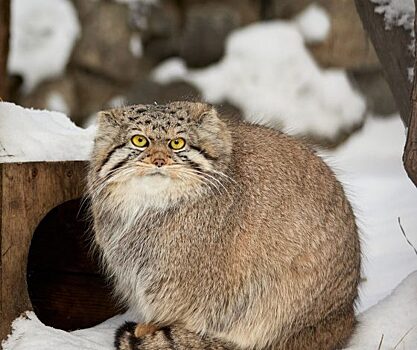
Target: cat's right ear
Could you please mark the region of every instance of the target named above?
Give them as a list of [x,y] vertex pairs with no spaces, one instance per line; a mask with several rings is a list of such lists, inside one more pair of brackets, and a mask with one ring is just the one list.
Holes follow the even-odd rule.
[[120,126],[120,119],[111,111],[99,111],[97,115],[97,123],[98,127],[102,129],[106,129],[110,127],[112,128]]

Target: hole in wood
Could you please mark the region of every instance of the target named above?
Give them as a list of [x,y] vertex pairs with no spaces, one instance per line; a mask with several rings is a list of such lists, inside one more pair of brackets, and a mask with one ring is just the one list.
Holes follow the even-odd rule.
[[99,271],[98,265],[89,249],[89,235],[88,224],[85,211],[80,210],[80,199],[66,202],[50,211],[39,224],[33,235],[28,258],[27,273],[28,292],[35,312],[40,320],[47,325],[60,329],[69,330],[91,327],[111,317],[120,312],[111,296],[111,290],[108,283]]

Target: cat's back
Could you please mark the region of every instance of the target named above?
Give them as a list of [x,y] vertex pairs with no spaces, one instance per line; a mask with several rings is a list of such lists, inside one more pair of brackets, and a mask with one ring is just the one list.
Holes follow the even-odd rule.
[[239,122],[228,126],[232,133],[233,147],[232,163],[235,178],[240,187],[241,196],[239,209],[249,218],[251,228],[262,235],[266,234],[269,240],[281,239],[281,233],[285,232],[285,237],[291,235],[290,240],[301,245],[309,244],[315,241],[333,241],[346,242],[350,240],[356,250],[358,246],[357,239],[357,229],[353,212],[349,202],[346,197],[342,186],[331,170],[319,156],[309,147],[302,142],[281,132],[265,127]]
[[233,148],[232,165],[243,182],[262,184],[271,183],[275,184],[275,189],[290,190],[299,190],[303,192],[320,188],[322,193],[329,189],[333,191],[335,186],[343,193],[341,186],[330,169],[320,157],[315,154],[314,150],[301,141],[274,129],[242,122],[234,122],[229,125],[232,135]]

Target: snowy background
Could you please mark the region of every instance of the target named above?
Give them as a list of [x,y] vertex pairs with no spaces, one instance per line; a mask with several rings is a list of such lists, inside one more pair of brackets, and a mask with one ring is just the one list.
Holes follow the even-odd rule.
[[[293,1],[304,5],[289,14],[278,14],[280,7],[270,8],[268,21],[246,15],[224,36],[224,50],[215,60],[190,56],[186,48],[157,56],[153,38],[162,39],[166,49],[176,28],[172,7],[157,1],[122,1],[116,2],[86,1],[83,8],[79,1],[53,0],[13,0],[13,37],[8,72],[22,79],[12,103],[0,102],[0,162],[16,162],[42,160],[88,160],[95,129],[95,111],[109,106],[135,102],[149,102],[183,98],[201,98],[218,105],[232,107],[231,111],[249,121],[268,124],[312,141],[343,183],[354,207],[361,233],[363,256],[363,276],[357,308],[360,325],[349,349],[417,349],[417,271],[417,255],[402,233],[399,221],[410,243],[417,247],[417,190],[405,174],[401,158],[405,141],[405,129],[395,109],[387,102],[392,98],[379,78],[380,68],[373,54],[365,51],[366,43],[352,45],[348,54],[341,49],[343,58],[331,51],[346,36],[346,47],[349,41],[341,23],[350,16],[348,7],[339,14],[330,1]],[[114,329],[126,319],[133,319],[132,315],[119,316],[91,329],[68,333],[43,325],[32,312],[14,322],[14,333],[3,345],[4,350],[37,349],[111,349]],[[117,46],[117,57],[104,60],[97,52],[108,52],[94,47],[99,38],[90,46],[84,43],[90,32],[89,23],[95,23],[96,36],[101,34],[102,19],[94,19],[93,15],[105,13],[104,18],[120,11],[134,26],[125,28],[125,46]],[[385,17],[387,30],[395,25],[411,32],[415,3],[411,0],[372,0],[376,11]],[[239,12],[230,4],[231,8],[202,8],[209,13],[229,13],[227,19],[235,19]],[[162,5],[165,20],[158,22],[151,16]],[[355,27],[349,22],[349,38],[355,38]],[[119,72],[121,66],[127,69],[136,80]],[[49,109],[53,112],[27,109],[19,105]],[[186,17],[199,16],[195,6]],[[108,49],[120,44],[104,42],[103,47]],[[377,85],[361,85],[365,82],[377,81]],[[74,121],[79,125],[93,124],[87,129],[75,125]],[[181,33],[188,41],[191,34]]]

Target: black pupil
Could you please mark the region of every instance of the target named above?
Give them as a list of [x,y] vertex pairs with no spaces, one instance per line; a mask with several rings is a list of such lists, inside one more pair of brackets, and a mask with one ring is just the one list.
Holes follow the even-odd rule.
[[179,140],[175,140],[174,142],[177,146],[179,144]]

